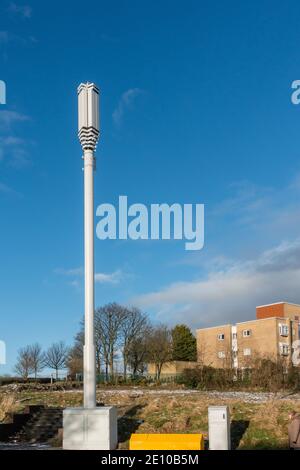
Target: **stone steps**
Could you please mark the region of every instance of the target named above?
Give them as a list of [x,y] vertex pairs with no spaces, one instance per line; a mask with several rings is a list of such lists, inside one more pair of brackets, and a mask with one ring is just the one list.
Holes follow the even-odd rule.
[[52,438],[57,434],[59,429],[62,428],[63,414],[63,409],[57,408],[42,408],[32,413],[29,418],[20,430],[14,434],[10,436],[10,442],[45,442]]
[[40,405],[34,405],[26,407],[23,413],[8,413],[6,416],[8,422],[0,424],[0,441],[4,442],[8,442],[11,436],[19,432],[26,424],[33,414],[39,411],[44,407]]

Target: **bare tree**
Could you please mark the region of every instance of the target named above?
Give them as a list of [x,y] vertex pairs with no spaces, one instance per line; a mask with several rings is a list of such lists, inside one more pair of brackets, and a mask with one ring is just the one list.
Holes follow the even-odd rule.
[[27,380],[29,375],[33,372],[32,362],[31,357],[30,350],[30,346],[25,346],[27,347],[22,348],[18,351],[17,364],[16,362],[15,369],[16,373],[24,379]]
[[135,339],[139,339],[140,340],[143,335],[148,327],[148,320],[146,315],[142,313],[139,309],[135,308],[129,309],[124,308],[123,313],[123,317],[120,326],[121,345],[123,360],[123,369],[124,379],[127,375],[127,370],[129,363],[129,358],[130,352],[134,352],[132,348],[134,344],[137,346]]
[[56,379],[58,379],[58,371],[65,368],[67,362],[69,350],[67,346],[66,346],[64,342],[60,341],[51,345],[45,354],[45,358],[44,362],[45,366],[55,370],[56,375]]
[[101,374],[101,366],[104,355],[103,353],[104,349],[103,342],[102,344],[102,340],[101,327],[99,330],[99,320],[96,314],[96,320],[94,334],[95,349],[96,357],[96,370],[98,374]]
[[67,368],[68,368],[69,375],[74,376],[79,373],[83,373],[83,354],[84,336],[84,332],[82,328],[81,330],[75,337],[74,346],[70,349],[66,363]]
[[118,345],[120,329],[121,324],[124,317],[124,307],[121,306],[115,303],[111,303],[99,308],[95,312],[95,335],[102,346],[102,352],[105,368],[106,378],[108,378],[108,368],[112,377],[114,373],[114,361]]
[[129,346],[128,353],[128,363],[132,371],[133,376],[137,375],[138,373],[142,374],[145,372],[147,359],[147,343],[149,331],[149,328],[144,330],[144,332],[140,336],[136,336],[132,341]]
[[208,361],[209,357],[210,359],[210,349],[208,346],[207,342],[202,338],[201,337],[201,341],[198,341],[197,346],[197,361],[200,368],[202,368],[205,366],[211,366],[211,360],[209,364]]
[[[83,351],[85,338],[84,337],[84,321],[82,321],[80,330],[75,337],[74,344],[70,351],[67,363],[70,375],[73,375],[77,373],[83,373]],[[102,354],[103,350],[102,341],[102,337],[99,330],[99,319],[96,311],[95,314],[95,324],[94,339],[96,358],[96,370],[99,375],[101,372]]]
[[38,343],[36,343],[29,346],[29,355],[31,363],[32,371],[34,373],[34,377],[37,378],[38,373],[42,371],[44,367],[44,354],[41,347]]
[[[124,375],[126,378],[128,366],[133,364],[134,374],[140,369],[145,362],[145,343],[140,339],[147,335],[145,331],[149,330],[148,320],[146,315],[136,308],[129,309],[116,303],[111,303],[95,310],[95,335],[96,365],[97,371],[99,374],[103,363],[107,380],[109,372],[113,377],[115,359],[121,352],[123,360],[123,367]],[[71,351],[68,361],[68,367],[70,371],[75,369],[82,364],[84,337],[84,326],[82,322],[80,331],[75,339],[75,343]]]
[[147,352],[149,361],[154,363],[156,368],[156,378],[159,382],[160,379],[162,367],[165,363],[171,360],[172,354],[172,342],[171,331],[165,325],[161,325],[152,329],[149,335],[147,342]]

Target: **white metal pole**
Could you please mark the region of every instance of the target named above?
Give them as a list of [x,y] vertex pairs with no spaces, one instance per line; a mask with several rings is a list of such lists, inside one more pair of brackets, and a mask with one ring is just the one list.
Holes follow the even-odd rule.
[[96,378],[94,332],[94,176],[95,160],[94,155],[99,135],[99,90],[93,82],[79,85],[78,92],[78,122],[79,138],[83,149],[84,169],[84,242],[85,274],[85,333],[84,356],[84,408],[92,408],[96,407]]
[[85,150],[84,153],[84,241],[85,263],[85,334],[84,357],[84,408],[92,408],[96,406],[96,379],[95,356],[94,333],[94,178],[93,174],[94,168],[94,155],[92,150]]
[[99,90],[94,83],[82,83],[78,88],[78,135],[83,150],[84,170],[84,256],[85,278],[85,336],[83,369],[84,375],[84,407],[64,409],[63,414],[63,448],[70,450],[111,450],[116,449],[118,442],[117,409],[111,406],[103,407],[96,407],[96,360],[94,338],[94,206],[94,184],[95,152],[99,136],[100,127],[99,122]]

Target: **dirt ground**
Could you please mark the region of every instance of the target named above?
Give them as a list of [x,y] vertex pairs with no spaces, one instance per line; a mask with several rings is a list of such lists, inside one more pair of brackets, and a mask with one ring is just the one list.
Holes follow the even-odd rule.
[[[119,418],[119,433],[120,449],[128,449],[128,443],[131,433],[135,432],[140,433],[197,433],[201,432],[207,435],[207,409],[209,405],[228,405],[230,409],[231,421],[232,447],[236,449],[288,449],[287,433],[288,415],[293,408],[300,413],[300,394],[280,394],[252,392],[204,392],[192,390],[179,389],[141,388],[137,387],[125,388],[104,388],[97,389],[97,399],[98,403],[117,406]],[[41,404],[57,407],[82,406],[82,392],[77,390],[36,390],[28,389],[9,391],[2,388],[0,392],[0,414],[9,396],[10,406],[15,410],[20,410],[29,404]]]

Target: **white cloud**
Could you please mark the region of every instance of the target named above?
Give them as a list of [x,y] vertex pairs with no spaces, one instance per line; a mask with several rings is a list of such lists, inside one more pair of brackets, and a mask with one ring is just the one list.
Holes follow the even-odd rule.
[[61,275],[74,277],[81,276],[83,275],[84,271],[82,267],[77,267],[79,268],[73,268],[69,269],[59,268],[55,269],[54,272]]
[[31,18],[32,14],[32,8],[28,5],[17,5],[16,3],[12,2],[9,4],[8,11],[14,14],[19,15],[24,18],[27,19]]
[[117,107],[114,111],[112,115],[113,120],[115,124],[119,126],[122,122],[125,111],[131,106],[136,97],[143,93],[142,89],[136,88],[132,88],[134,89],[130,89],[123,93],[120,99]]
[[184,322],[195,328],[248,320],[255,318],[255,309],[257,305],[279,301],[300,302],[300,239],[288,242],[283,242],[274,248],[263,252],[257,259],[244,262],[236,262],[219,271],[212,270],[203,278],[189,282],[178,282],[167,286],[163,289],[140,296],[132,301],[141,308],[154,308],[157,320],[170,323]]
[[[116,284],[120,282],[124,278],[123,274],[121,270],[117,270],[111,273],[95,273],[95,282],[101,284]],[[68,284],[78,287],[79,282],[77,278],[82,278],[84,274],[84,270],[82,266],[77,268],[66,269],[62,268],[58,268],[53,271],[56,273],[68,277],[72,277],[75,279]]]
[[122,280],[123,276],[121,270],[118,270],[112,273],[96,273],[95,276],[95,282],[98,283],[102,284],[105,283],[114,284],[118,283]]
[[79,280],[77,279],[75,279],[73,280],[69,282],[68,281],[68,285],[70,285],[70,286],[75,288],[75,289],[80,291],[81,289],[81,284]]

